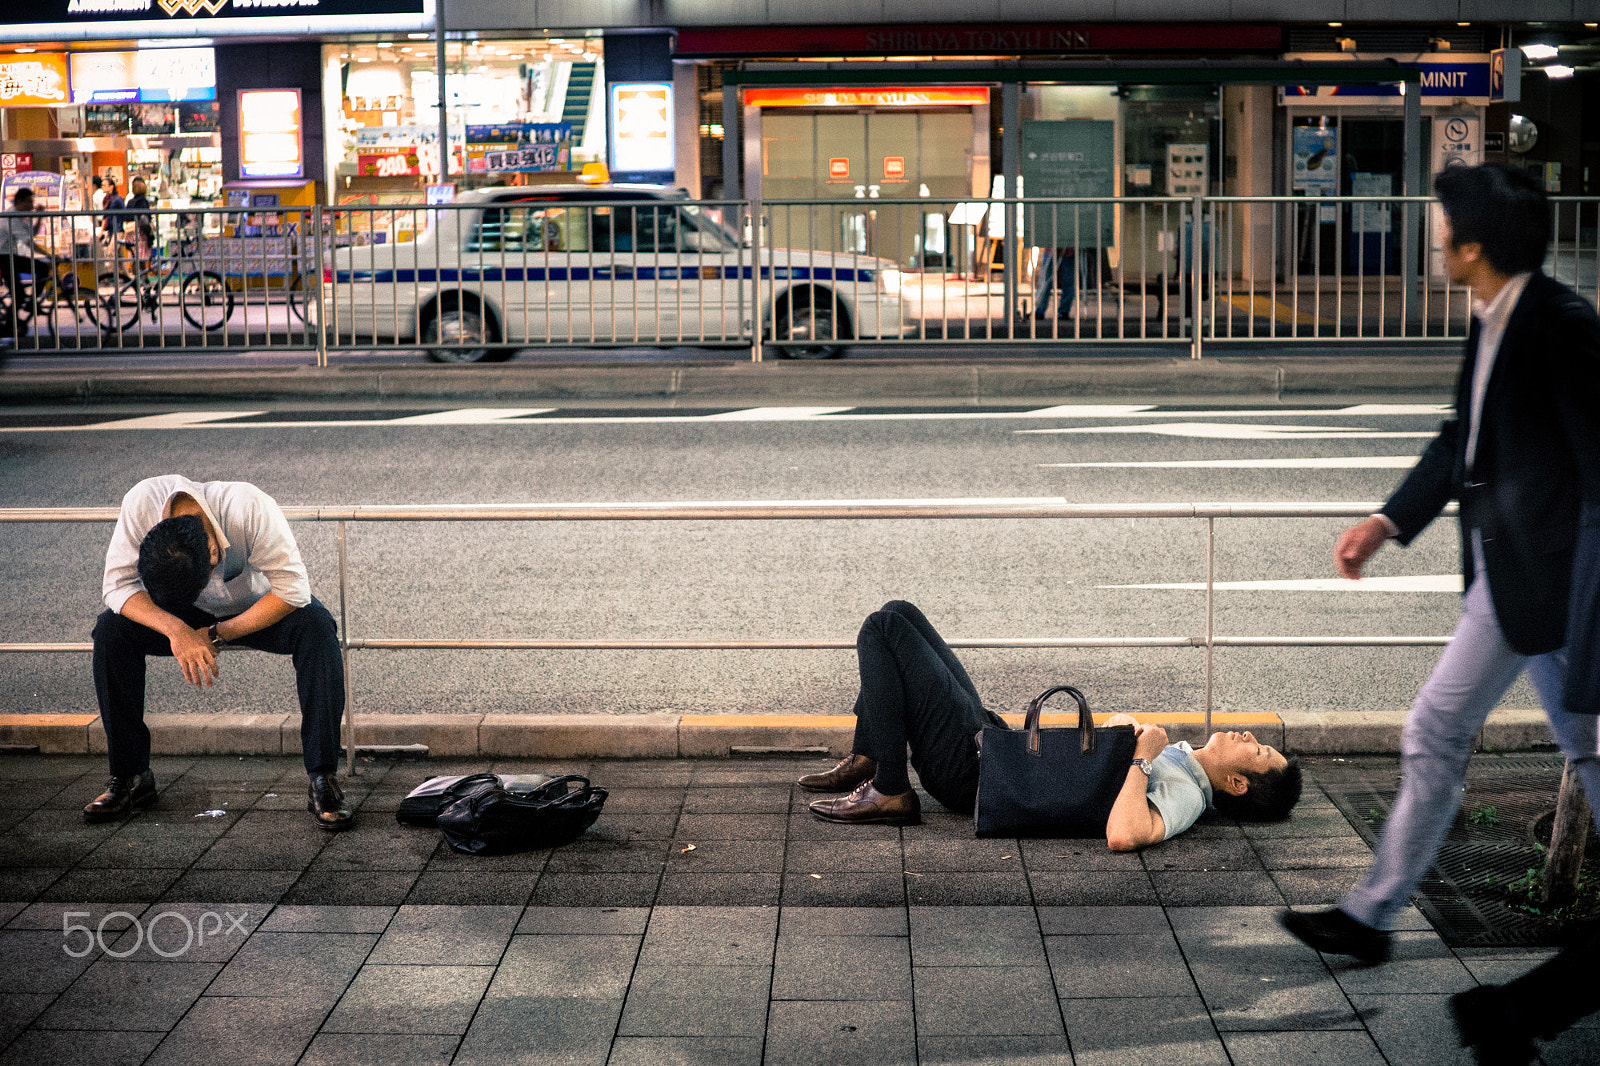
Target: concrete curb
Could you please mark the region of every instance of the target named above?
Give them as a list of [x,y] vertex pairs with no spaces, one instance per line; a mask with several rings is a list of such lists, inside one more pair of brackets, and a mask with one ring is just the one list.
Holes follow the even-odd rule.
[[1196,360],[1158,356],[1045,356],[956,362],[853,359],[834,362],[555,364],[299,368],[246,370],[97,371],[10,371],[0,375],[0,405],[227,401],[238,402],[338,401],[364,403],[491,401],[788,404],[824,402],[855,405],[890,399],[974,403],[1088,397],[1110,398],[1436,394],[1448,399],[1459,367],[1459,353],[1452,347],[1417,355],[1369,355],[1356,350],[1317,356],[1220,356]]
[[[853,716],[574,715],[452,714],[439,716],[357,715],[357,740],[360,745],[426,745],[431,757],[608,758],[723,758],[738,754],[825,749],[830,757],[848,753],[855,729]],[[1247,729],[1289,753],[1311,755],[1399,752],[1405,711],[1335,712],[1287,711],[1277,714],[1219,712],[1213,715],[1213,729]],[[295,755],[301,752],[299,714],[146,714],[154,755]],[[107,746],[98,716],[89,714],[0,714],[0,745],[37,749],[42,754],[104,754]],[[1544,713],[1536,709],[1503,709],[1493,713],[1479,739],[1480,750],[1514,751],[1554,744]],[[1195,712],[1150,718],[1165,728],[1172,741],[1205,742],[1203,716]],[[1047,714],[1043,724],[1054,727],[1076,724],[1072,715]],[[1013,728],[1021,725],[1022,715],[1004,715]]]

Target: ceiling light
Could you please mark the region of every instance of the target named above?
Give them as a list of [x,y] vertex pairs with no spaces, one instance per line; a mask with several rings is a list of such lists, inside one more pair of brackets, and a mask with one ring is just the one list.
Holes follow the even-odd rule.
[[1549,79],[1559,79],[1574,77],[1575,70],[1572,66],[1557,64],[1554,64],[1541,68]]
[[364,63],[368,63],[373,61],[372,57],[362,56],[357,58],[356,62]]
[[1523,53],[1528,59],[1535,61],[1547,60],[1556,58],[1560,50],[1555,46],[1547,44],[1529,44],[1520,47]]
[[408,39],[417,40],[425,40],[430,38],[431,34],[420,32],[412,32],[407,34]]
[[32,47],[17,47],[14,52],[25,54],[35,53],[36,49]]
[[1341,26],[1343,25],[1342,21],[1331,21],[1326,24],[1330,27],[1335,28],[1343,27]]

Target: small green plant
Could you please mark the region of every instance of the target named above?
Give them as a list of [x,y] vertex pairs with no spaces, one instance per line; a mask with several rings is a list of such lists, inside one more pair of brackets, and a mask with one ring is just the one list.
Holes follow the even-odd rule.
[[1365,815],[1365,819],[1370,822],[1375,823],[1379,822],[1383,820],[1383,815],[1375,808],[1369,808]]
[[1560,907],[1550,907],[1543,902],[1545,879],[1544,859],[1546,854],[1546,847],[1536,842],[1534,846],[1539,865],[1529,868],[1520,876],[1507,883],[1505,889],[1507,899],[1512,908],[1537,917],[1559,920],[1588,917],[1600,908],[1600,878],[1591,875],[1586,868],[1580,872],[1575,899],[1570,904]]
[[1497,808],[1493,806],[1480,806],[1473,810],[1469,816],[1469,822],[1473,825],[1487,828],[1499,825],[1500,821],[1497,816]]

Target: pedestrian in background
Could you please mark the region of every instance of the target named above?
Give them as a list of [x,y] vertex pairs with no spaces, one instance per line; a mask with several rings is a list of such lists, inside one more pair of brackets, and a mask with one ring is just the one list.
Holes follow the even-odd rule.
[[1313,912],[1284,911],[1279,918],[1290,932],[1319,951],[1380,963],[1390,954],[1390,926],[1430,867],[1459,807],[1468,759],[1486,716],[1525,670],[1547,713],[1555,739],[1580,776],[1591,802],[1600,799],[1600,717],[1564,710],[1569,595],[1575,566],[1593,568],[1576,550],[1581,509],[1600,504],[1600,322],[1591,306],[1571,289],[1540,272],[1551,235],[1550,208],[1539,184],[1525,171],[1492,165],[1448,168],[1434,182],[1444,215],[1443,252],[1451,283],[1471,286],[1475,306],[1453,413],[1382,510],[1343,533],[1334,550],[1336,568],[1345,578],[1358,579],[1365,563],[1390,539],[1408,545],[1453,498],[1459,500],[1465,598],[1463,612],[1450,644],[1411,707],[1402,735],[1402,787],[1365,877],[1335,908]]

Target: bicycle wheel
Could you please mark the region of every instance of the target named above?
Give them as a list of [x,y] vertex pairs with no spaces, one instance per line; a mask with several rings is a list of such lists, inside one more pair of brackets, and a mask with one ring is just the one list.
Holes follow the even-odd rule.
[[130,279],[121,282],[111,289],[99,288],[96,293],[100,298],[101,314],[99,320],[101,327],[108,332],[126,332],[138,321],[141,309],[141,295],[137,282]]
[[184,278],[179,294],[180,304],[185,319],[193,325],[207,331],[214,331],[223,327],[233,312],[234,297],[221,276],[208,270],[190,274]]
[[286,290],[286,301],[294,321],[304,322],[306,317],[306,304],[310,297],[305,276],[297,273]]

